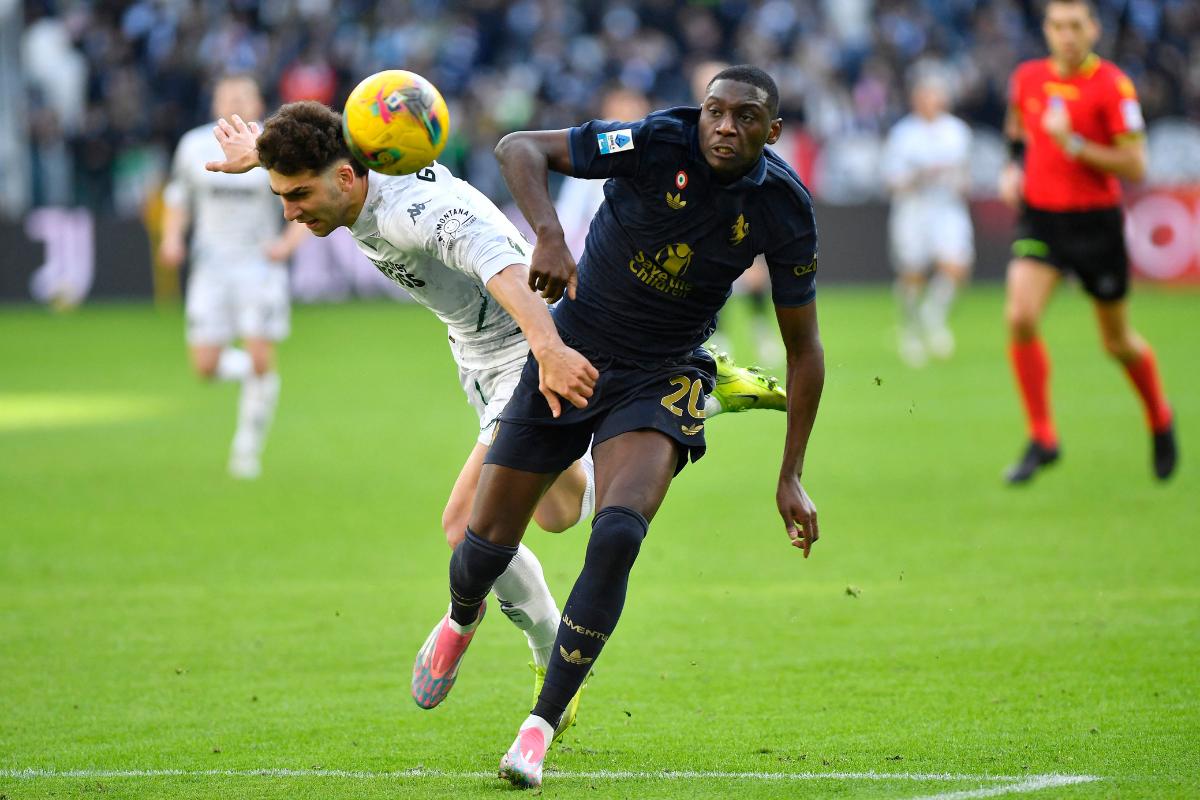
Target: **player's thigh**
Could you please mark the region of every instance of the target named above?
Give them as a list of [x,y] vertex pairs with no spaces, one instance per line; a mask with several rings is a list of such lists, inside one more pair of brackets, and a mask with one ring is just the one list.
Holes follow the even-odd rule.
[[229,276],[219,272],[207,270],[197,270],[189,276],[185,304],[186,338],[189,347],[195,348],[204,346],[220,348],[236,338],[236,309],[232,301],[233,292]]
[[542,495],[558,476],[558,472],[541,473],[522,470],[493,463],[484,463],[481,469],[472,507],[469,524],[472,531],[489,542],[512,546],[519,543],[532,518],[533,512]]
[[898,275],[924,272],[932,258],[931,235],[921,213],[921,209],[910,205],[901,205],[893,208],[889,218],[889,241],[893,268]]
[[456,479],[442,515],[442,526],[448,543],[452,548],[457,546],[464,538],[487,450],[487,445],[476,442]]
[[625,432],[602,441],[592,449],[596,473],[597,510],[612,506],[622,506],[636,511],[648,520],[652,520],[665,497],[680,460],[680,444],[661,431],[645,429]]
[[1060,279],[1060,272],[1050,264],[1036,259],[1020,258],[1012,260],[1008,267],[1006,279],[1006,317],[1011,326],[1033,325],[1040,318],[1052,294]]
[[587,478],[582,464],[578,460],[559,475],[539,502],[533,518],[544,531],[551,533],[559,533],[565,531],[580,521],[584,494],[586,490]]

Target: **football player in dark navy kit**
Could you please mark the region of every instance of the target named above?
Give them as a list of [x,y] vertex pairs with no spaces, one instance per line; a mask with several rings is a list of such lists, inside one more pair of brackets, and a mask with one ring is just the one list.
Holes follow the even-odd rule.
[[[620,617],[632,564],[675,473],[704,454],[704,402],[714,382],[714,361],[699,347],[714,329],[716,315],[729,296],[731,284],[761,252],[766,256],[779,325],[787,348],[787,431],[776,499],[788,538],[807,556],[818,535],[816,509],[799,482],[823,383],[824,362],[814,307],[817,237],[810,197],[795,172],[766,146],[779,138],[778,93],[772,78],[757,68],[739,65],[716,74],[700,108],[677,108],[654,113],[639,122],[590,122],[569,130],[510,133],[495,149],[507,184],[538,238],[530,269],[530,287],[552,302],[565,295],[553,315],[562,337],[591,361],[600,374],[585,408],[549,404],[539,390],[539,366],[531,358],[501,421],[482,474],[465,542],[454,552],[450,565],[451,611],[420,653],[413,671],[452,679],[483,612],[483,599],[514,553],[537,501],[558,473],[593,445],[598,498],[584,566],[566,604],[543,690],[501,765],[501,775],[519,786],[540,786],[544,756],[562,712],[585,679]],[[546,186],[549,169],[582,178],[607,179],[604,203],[594,218],[577,271]]]

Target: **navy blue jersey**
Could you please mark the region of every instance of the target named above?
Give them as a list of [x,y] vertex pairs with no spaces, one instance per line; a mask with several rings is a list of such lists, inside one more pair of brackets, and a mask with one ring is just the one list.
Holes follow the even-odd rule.
[[572,175],[582,178],[607,178],[604,202],[593,219],[580,263],[576,301],[564,298],[554,311],[557,324],[565,333],[590,349],[636,361],[659,361],[687,356],[714,332],[717,314],[730,295],[732,282],[762,253],[766,255],[775,305],[795,307],[814,301],[818,241],[810,196],[795,172],[769,148],[746,176],[728,185],[720,185],[700,152],[698,138],[699,109],[682,107],[653,113],[637,123],[592,121],[569,130]]

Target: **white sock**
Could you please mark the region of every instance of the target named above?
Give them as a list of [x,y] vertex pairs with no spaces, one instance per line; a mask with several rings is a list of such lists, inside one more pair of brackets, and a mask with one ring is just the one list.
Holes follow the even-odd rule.
[[219,355],[216,373],[217,378],[224,381],[239,381],[244,379],[252,373],[252,360],[248,353],[240,348],[230,346],[224,348]]
[[705,397],[704,410],[706,420],[723,412],[724,410],[715,394],[710,394]]
[[500,602],[502,612],[521,630],[525,632],[535,663],[543,667],[548,665],[559,623],[559,611],[546,583],[541,565],[534,553],[521,543],[516,554],[505,571],[495,582],[492,588],[495,595]]
[[[469,633],[475,630],[481,621],[479,615],[470,625],[461,625],[454,620],[451,616],[448,616],[448,622],[449,626],[453,632],[461,636]],[[450,614],[450,610],[447,611],[448,615]]]
[[541,717],[531,714],[526,719],[521,725],[519,730],[523,731],[530,728],[537,728],[542,732],[547,749],[553,740],[554,726]]
[[584,472],[586,480],[584,492],[581,499],[581,505],[580,516],[575,524],[577,525],[589,519],[594,511],[595,505],[595,485],[594,464],[590,448],[579,461]]
[[939,272],[934,275],[929,284],[924,301],[921,308],[921,318],[926,327],[930,329],[939,329],[945,327],[948,318],[949,310],[957,291],[957,282],[943,273]]
[[233,441],[233,450],[241,454],[260,455],[277,405],[280,386],[280,379],[277,373],[269,372],[262,375],[252,374],[245,378],[239,398],[238,426]]

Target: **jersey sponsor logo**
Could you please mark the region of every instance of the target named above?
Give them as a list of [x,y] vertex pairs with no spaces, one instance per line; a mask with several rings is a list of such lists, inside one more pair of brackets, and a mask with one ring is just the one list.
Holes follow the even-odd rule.
[[453,208],[441,215],[435,229],[436,238],[440,245],[445,247],[448,252],[453,250],[457,236],[466,228],[474,223],[477,219],[473,213],[463,208]]
[[559,651],[560,657],[569,663],[577,665],[585,665],[590,663],[595,659],[592,657],[584,657],[579,649],[569,652],[560,644]]
[[[573,622],[570,617],[564,613],[562,617],[562,623],[575,632],[585,636],[597,639],[603,642],[607,642],[609,635],[583,627]],[[578,650],[575,654],[578,655]]]
[[1119,107],[1125,127],[1128,132],[1140,132],[1145,128],[1145,124],[1140,103],[1135,98],[1128,98],[1120,101]]
[[627,128],[614,131],[597,134],[598,147],[601,155],[605,155],[634,150],[634,143],[631,129]]
[[732,234],[730,240],[731,245],[735,246],[741,243],[747,235],[749,230],[749,223],[747,223],[743,214],[740,214],[732,227]]
[[677,243],[663,248],[652,259],[640,250],[629,263],[630,271],[645,285],[674,297],[687,297],[691,291],[692,285],[681,278],[690,265],[694,254],[690,246],[684,243]]
[[689,181],[687,173],[683,170],[680,170],[675,177],[675,184],[677,188],[681,190],[686,188]]
[[674,210],[679,210],[687,205],[687,201],[682,199],[679,193],[674,194],[667,192],[665,198],[668,206]]
[[418,217],[422,214],[428,203],[415,203],[407,209],[407,212],[410,217],[410,220],[415,224]]
[[797,265],[793,270],[794,275],[798,277],[817,272],[817,258],[815,255],[813,259],[808,265]]
[[411,273],[403,263],[391,262],[372,258],[372,263],[385,275],[398,284],[409,289],[419,288],[425,286],[425,282]]

